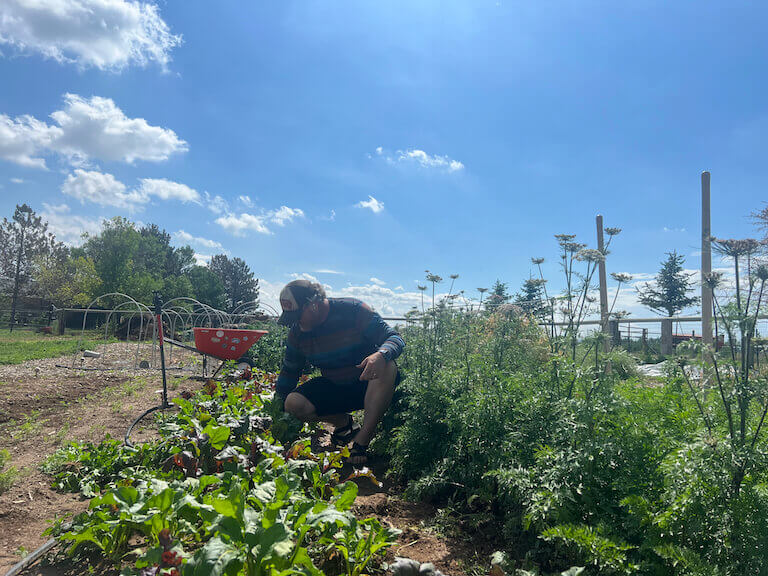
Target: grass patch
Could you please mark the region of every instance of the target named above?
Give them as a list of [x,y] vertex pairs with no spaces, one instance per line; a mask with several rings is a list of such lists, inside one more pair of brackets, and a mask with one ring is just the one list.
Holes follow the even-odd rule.
[[[17,364],[30,360],[63,356],[75,353],[79,349],[80,335],[49,335],[17,330],[13,332],[3,329],[0,333],[0,365]],[[82,343],[81,348],[94,349],[103,344],[104,340],[95,334],[88,334],[86,339]]]
[[15,467],[11,466],[6,467],[6,465],[10,459],[10,453],[6,450],[0,450],[0,494],[4,493],[11,488],[19,476],[19,472]]

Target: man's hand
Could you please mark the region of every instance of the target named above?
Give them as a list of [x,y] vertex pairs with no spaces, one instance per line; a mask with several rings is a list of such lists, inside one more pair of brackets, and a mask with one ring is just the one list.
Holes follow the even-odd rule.
[[373,380],[381,376],[383,373],[387,362],[382,353],[377,351],[364,359],[357,367],[364,369],[359,379],[365,381]]

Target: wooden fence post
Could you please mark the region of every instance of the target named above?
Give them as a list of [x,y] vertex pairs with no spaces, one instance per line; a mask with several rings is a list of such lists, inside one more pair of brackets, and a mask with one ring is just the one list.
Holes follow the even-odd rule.
[[[598,263],[600,304],[601,322],[601,330],[604,336],[603,341],[603,346],[604,352],[608,352],[610,347],[609,345],[608,306],[607,290],[606,267],[605,258]],[[603,255],[604,253],[603,215],[596,216],[597,240],[598,249]]]
[[713,298],[712,291],[704,280],[711,272],[711,227],[710,204],[710,174],[707,170],[701,173],[702,220],[701,231],[701,299],[702,343],[711,345],[713,341],[712,334],[712,318]]
[[618,320],[609,320],[609,331],[611,336],[612,346],[621,346],[621,336],[619,328],[619,324]]
[[661,354],[665,356],[673,354],[672,319],[668,318],[664,318],[661,322]]

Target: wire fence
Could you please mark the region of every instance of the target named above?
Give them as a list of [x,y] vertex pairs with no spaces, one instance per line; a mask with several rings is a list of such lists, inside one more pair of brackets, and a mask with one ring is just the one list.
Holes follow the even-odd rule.
[[[16,309],[13,325],[14,330],[45,332],[49,333],[53,332],[56,315],[50,307],[46,309],[25,307]],[[12,312],[10,308],[2,308],[0,311],[0,326],[10,329]]]

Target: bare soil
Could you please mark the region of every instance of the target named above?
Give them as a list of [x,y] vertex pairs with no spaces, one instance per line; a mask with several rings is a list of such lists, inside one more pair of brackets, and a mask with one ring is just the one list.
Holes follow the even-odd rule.
[[[0,496],[0,575],[48,540],[42,534],[54,518],[73,515],[87,508],[88,501],[74,494],[62,494],[50,489],[50,478],[40,471],[40,465],[60,446],[70,441],[101,441],[108,435],[121,439],[133,419],[145,410],[159,403],[162,384],[159,372],[150,370],[98,372],[56,368],[56,364],[71,364],[72,358],[32,360],[20,365],[0,367],[0,448],[11,452],[11,464],[21,472],[21,476],[10,490]],[[360,517],[377,516],[383,522],[402,530],[398,544],[389,550],[387,557],[390,562],[397,556],[405,556],[423,562],[431,562],[446,575],[456,576],[466,575],[468,567],[486,564],[493,550],[487,540],[448,536],[435,531],[434,522],[438,509],[428,504],[407,502],[399,498],[399,488],[386,481],[381,489],[363,477],[357,480],[360,491],[353,510]],[[23,574],[45,576],[79,574],[83,568],[56,563],[52,566],[43,561],[26,570]],[[170,378],[169,389],[172,398],[183,390],[195,390],[200,384],[181,375]],[[135,350],[129,343],[109,344],[111,354],[128,356]],[[140,440],[152,437],[152,429],[138,428],[131,439]],[[385,463],[374,463],[374,469],[379,479],[384,481]],[[184,359],[177,353],[173,364],[180,364]]]
[[[77,513],[87,508],[87,501],[74,494],[60,494],[50,488],[50,478],[40,471],[40,465],[60,446],[74,440],[99,442],[107,436],[122,438],[133,419],[145,410],[159,403],[162,384],[159,372],[151,370],[99,372],[57,368],[55,364],[71,364],[71,357],[35,360],[21,364],[0,367],[0,449],[8,450],[11,456],[10,465],[19,470],[20,476],[10,490],[0,496],[0,574],[4,574],[13,565],[46,541],[42,534],[53,519]],[[168,384],[171,397],[184,389],[191,389],[199,384],[172,377]],[[132,345],[124,343],[109,344],[110,352],[118,355],[132,350]],[[132,437],[139,440],[150,436],[152,432],[139,427]]]

